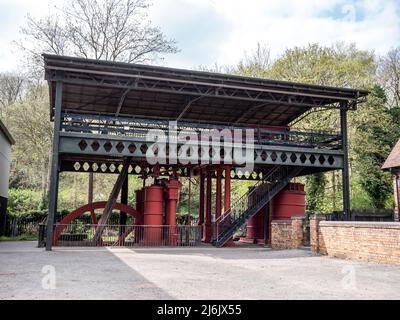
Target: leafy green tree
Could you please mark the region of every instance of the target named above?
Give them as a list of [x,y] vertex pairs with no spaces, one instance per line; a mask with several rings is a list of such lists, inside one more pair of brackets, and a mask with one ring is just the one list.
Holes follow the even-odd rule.
[[9,117],[7,125],[16,141],[12,154],[11,173],[11,186],[18,188],[28,188],[41,190],[42,196],[41,208],[45,207],[48,188],[50,151],[52,138],[52,126],[49,120],[49,113],[48,100],[43,96],[36,99],[25,98],[23,102],[16,103],[9,107]]
[[[284,55],[279,58],[273,63],[271,69],[266,73],[270,78],[329,86],[367,88],[373,83],[376,67],[373,52],[358,50],[354,44],[346,45],[340,43],[330,47],[325,47],[318,44],[312,44],[306,47],[297,47],[287,50]],[[326,208],[327,211],[337,210],[336,205],[328,207],[327,202],[336,204],[337,194],[337,189],[336,185],[340,179],[336,179],[336,172],[326,174],[320,173],[314,177],[306,179],[306,188],[310,205],[309,210]],[[303,119],[297,123],[293,124],[294,127],[315,130],[325,130],[340,129],[339,111],[335,110],[328,111],[316,109]],[[349,120],[350,160],[350,165],[352,165],[351,157],[352,151],[352,132],[353,124]],[[324,188],[328,187],[329,193],[325,195]],[[329,181],[321,176],[323,176],[330,176]]]
[[355,128],[353,148],[355,156],[354,167],[359,176],[360,184],[367,193],[373,206],[377,208],[384,208],[387,198],[391,195],[392,187],[392,181],[390,175],[381,170],[382,165],[390,152],[391,148],[397,140],[397,132],[393,129],[397,126],[393,121],[392,115],[386,107],[386,98],[384,90],[377,85],[372,88],[368,100],[357,112],[353,117],[353,124]]
[[306,177],[306,183],[308,187],[307,190],[306,204],[307,212],[312,213],[320,212],[324,209],[322,205],[326,183],[326,178],[324,174],[318,173],[319,174],[310,175]]

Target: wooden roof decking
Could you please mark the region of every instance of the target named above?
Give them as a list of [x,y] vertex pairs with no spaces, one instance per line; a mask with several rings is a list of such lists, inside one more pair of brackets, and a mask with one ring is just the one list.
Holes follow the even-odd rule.
[[312,108],[318,107],[327,108],[340,108],[340,102],[346,102],[347,109],[355,109],[357,104],[363,101],[368,94],[367,90],[328,87],[281,81],[270,80],[198,71],[185,70],[162,67],[85,59],[44,54],[46,78],[50,86],[50,104],[53,112],[55,93],[55,82],[61,77],[63,82],[63,111],[82,113],[124,116],[146,119],[181,120],[204,123],[216,123],[228,125],[237,124],[246,125],[285,126]]
[[400,139],[399,139],[386,160],[382,168],[383,169],[385,170],[396,169],[400,170]]

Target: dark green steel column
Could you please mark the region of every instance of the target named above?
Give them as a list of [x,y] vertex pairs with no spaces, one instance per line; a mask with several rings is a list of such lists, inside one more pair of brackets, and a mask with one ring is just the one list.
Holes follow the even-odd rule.
[[61,80],[57,80],[56,85],[56,91],[54,111],[54,123],[53,146],[52,150],[51,173],[50,181],[49,200],[49,205],[47,223],[46,248],[49,252],[52,248],[53,228],[54,224],[55,216],[57,209],[58,183],[59,181],[59,137],[61,125],[61,116],[62,96],[63,84]]
[[348,148],[348,144],[347,121],[347,102],[343,102],[341,105],[340,114],[342,146],[342,149],[344,153],[343,161],[342,178],[343,203],[343,211],[346,215],[349,219],[350,211],[350,198],[349,175],[349,171]]

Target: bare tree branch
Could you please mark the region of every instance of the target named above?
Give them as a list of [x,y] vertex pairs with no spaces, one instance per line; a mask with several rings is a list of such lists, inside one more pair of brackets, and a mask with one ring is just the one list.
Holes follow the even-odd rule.
[[38,20],[32,17],[27,17],[27,26],[21,29],[22,33],[26,38],[18,43],[30,55],[36,57],[30,59],[35,62],[43,52],[61,55],[71,55],[88,58],[128,62],[137,62],[141,63],[154,60],[166,53],[176,53],[177,49],[175,41],[166,38],[159,28],[152,26],[147,20],[146,12],[149,7],[146,0],[76,0],[67,3],[58,16],[50,14],[44,18]]
[[400,47],[390,50],[385,56],[380,59],[377,72],[379,81],[383,88],[385,89],[387,97],[387,102],[390,107],[400,107]]

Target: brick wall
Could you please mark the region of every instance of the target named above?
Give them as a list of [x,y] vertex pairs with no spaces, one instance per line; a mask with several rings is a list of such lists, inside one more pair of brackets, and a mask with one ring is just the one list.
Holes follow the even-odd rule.
[[317,218],[310,218],[310,236],[312,251],[335,257],[350,259],[358,259],[381,263],[400,264],[400,223],[394,222],[371,222],[323,221]]
[[303,236],[304,238],[303,229],[304,218],[300,217],[294,217],[290,220],[275,220],[271,222],[271,248],[276,249],[292,249],[297,248],[303,245]]
[[271,248],[276,249],[290,249],[292,246],[291,239],[292,233],[292,229],[291,220],[275,220],[271,222]]

